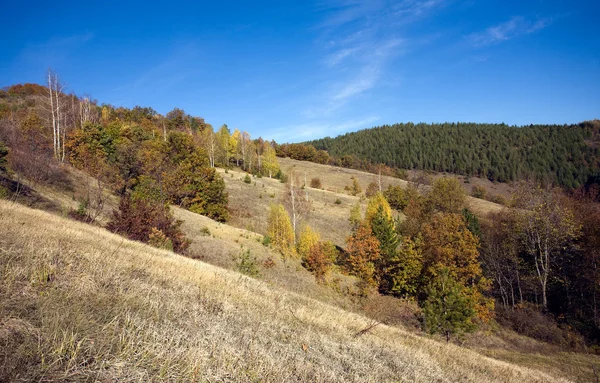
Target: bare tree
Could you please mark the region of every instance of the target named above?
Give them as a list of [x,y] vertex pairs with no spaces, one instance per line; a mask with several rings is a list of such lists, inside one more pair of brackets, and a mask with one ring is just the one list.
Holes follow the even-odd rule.
[[248,162],[250,141],[251,139],[249,133],[245,131],[241,133],[240,138],[239,146],[241,153],[243,165],[243,170],[248,170]]
[[207,152],[209,159],[210,166],[214,168],[215,166],[215,157],[218,149],[218,145],[217,138],[213,130],[212,126],[208,125],[200,134],[199,136],[202,146]]
[[88,122],[95,123],[98,121],[98,112],[95,103],[91,99],[91,98],[88,94],[84,94],[81,98],[79,102],[79,108],[80,126],[83,130],[84,125]]
[[310,213],[310,203],[304,194],[306,189],[299,186],[300,183],[298,178],[292,171],[290,174],[288,183],[286,183],[286,188],[284,196],[284,204],[290,215],[295,236],[297,233],[297,229],[300,227],[299,223]]
[[63,162],[64,160],[64,140],[66,135],[65,128],[61,123],[63,115],[63,101],[61,96],[64,90],[64,86],[60,81],[57,73],[53,69],[48,69],[47,75],[48,93],[48,103],[51,114],[51,119],[53,130],[53,148],[54,156],[58,161]]
[[520,208],[518,223],[522,236],[522,241],[526,251],[534,258],[535,269],[542,293],[542,303],[545,309],[548,305],[547,296],[547,284],[550,276],[554,274],[553,267],[566,248],[580,235],[581,228],[575,221],[573,212],[561,202],[560,193],[548,187],[544,189],[530,183],[520,184],[515,200],[516,207]]

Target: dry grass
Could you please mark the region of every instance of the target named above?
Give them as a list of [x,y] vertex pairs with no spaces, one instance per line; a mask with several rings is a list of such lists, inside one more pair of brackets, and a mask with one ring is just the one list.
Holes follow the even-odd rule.
[[121,238],[104,230],[4,201],[0,201],[0,344],[0,381],[258,381],[271,382],[294,381],[318,381],[503,382],[542,382],[567,381],[551,370],[544,372],[494,360],[464,348],[419,337],[398,328],[379,325],[363,336],[353,336],[372,323],[363,317],[243,276],[239,274]]
[[[278,180],[266,178],[253,178],[251,184],[247,184],[242,181],[245,173],[229,169],[227,174],[219,168],[219,171],[224,178],[229,196],[229,207],[232,213],[231,225],[266,235],[266,220],[270,203],[281,203],[286,186]],[[345,241],[351,230],[349,222],[350,209],[355,203],[359,202],[366,206],[366,201],[362,201],[358,198],[341,193],[336,193],[325,190],[306,188],[312,203],[312,209],[304,221],[319,232],[324,240],[328,240],[339,246],[345,247]],[[289,174],[291,169],[283,167],[284,171]],[[308,174],[308,183],[310,183],[311,174]],[[342,204],[334,203],[338,198]],[[303,173],[296,172],[303,179]],[[318,175],[323,180],[327,178],[322,175]],[[317,173],[312,173],[314,177]]]
[[[278,158],[278,159],[283,170],[293,169],[303,175],[305,172],[309,181],[312,177],[319,177],[325,190],[333,191],[339,193],[344,193],[344,186],[351,185],[352,182],[350,177],[355,177],[358,181],[364,193],[369,183],[377,181],[378,176],[376,175],[356,170],[342,168],[302,161],[293,160],[288,158]],[[501,210],[502,206],[489,201],[468,197],[466,202],[472,210],[478,214],[483,215]],[[382,176],[382,182],[384,190],[389,185],[398,185],[405,188],[409,185],[407,181],[392,177]],[[503,188],[501,192],[492,187],[500,187],[486,182],[482,180],[471,178],[472,182],[484,185],[495,193],[502,194],[506,192]],[[463,183],[469,193],[470,185]],[[462,177],[457,177],[462,181]]]
[[[366,199],[348,195],[343,187],[352,185],[351,177],[356,178],[364,192],[370,182],[377,181],[377,176],[372,174],[356,170],[342,168],[285,158],[279,158],[280,165],[285,174],[295,173],[303,183],[305,177],[309,186],[311,178],[320,178],[322,185],[322,189],[307,188],[312,205],[312,211],[304,221],[320,232],[323,238],[332,242],[339,246],[345,247],[345,240],[352,230],[348,220],[351,207],[359,202],[364,210],[366,206]],[[242,228],[262,234],[266,234],[266,220],[269,204],[274,203],[279,203],[283,197],[285,185],[275,179],[263,178],[253,178],[252,183],[247,185],[243,180],[245,173],[229,169],[227,174],[220,168],[219,170],[225,181],[227,190],[229,194],[229,206],[232,213],[230,224],[238,228]],[[489,201],[468,197],[467,204],[476,213],[482,216],[501,210],[502,206]],[[382,176],[383,187],[390,185],[399,185],[405,188],[409,185],[406,181],[397,178]],[[335,203],[338,198],[341,204]]]

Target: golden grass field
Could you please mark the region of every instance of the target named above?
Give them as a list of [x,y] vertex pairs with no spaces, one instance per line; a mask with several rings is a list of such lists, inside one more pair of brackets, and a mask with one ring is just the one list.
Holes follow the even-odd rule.
[[99,228],[5,201],[0,202],[0,381],[103,381],[180,381],[281,382],[285,381],[328,382],[364,381],[369,382],[565,382],[570,380],[550,368],[531,369],[492,359],[470,350],[412,334],[401,328],[378,325],[364,335],[356,336],[373,322],[365,317],[227,270],[122,238]]

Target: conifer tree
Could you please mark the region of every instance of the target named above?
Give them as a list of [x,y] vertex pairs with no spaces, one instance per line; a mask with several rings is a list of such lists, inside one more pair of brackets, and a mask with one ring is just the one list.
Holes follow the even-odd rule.
[[474,330],[475,326],[473,322],[475,312],[472,301],[467,294],[465,287],[453,278],[450,272],[447,268],[442,268],[434,279],[431,281],[426,290],[427,298],[422,304],[425,329],[431,334],[442,333],[449,342],[451,335],[459,335],[465,332],[469,332]]

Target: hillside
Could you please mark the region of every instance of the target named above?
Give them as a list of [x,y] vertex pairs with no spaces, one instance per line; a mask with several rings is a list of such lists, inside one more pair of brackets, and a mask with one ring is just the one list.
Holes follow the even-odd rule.
[[[352,177],[356,179],[363,190],[366,190],[369,183],[377,181],[377,176],[363,171],[285,158],[279,158],[279,164],[285,174],[295,174],[303,184],[306,176],[307,185],[312,178],[319,178],[322,185],[321,189],[310,188],[306,189],[312,204],[312,209],[304,221],[322,234],[323,238],[343,247],[347,238],[352,231],[348,220],[351,207],[358,202],[364,211],[368,201],[358,196],[351,196],[343,188],[352,184]],[[268,208],[271,203],[279,203],[283,198],[285,191],[285,185],[278,180],[266,177],[254,178],[250,184],[243,183],[244,172],[233,170],[224,171],[218,170],[224,179],[229,196],[229,203],[231,214],[231,224],[237,227],[266,234],[266,220]],[[482,217],[502,209],[501,205],[477,198],[467,197],[467,204],[470,209]],[[384,189],[389,185],[400,186],[404,188],[408,187],[408,182],[398,178],[386,176],[382,176],[382,185]],[[491,191],[495,190],[493,185],[489,185]]]
[[449,123],[439,124],[401,124],[387,125],[345,134],[334,138],[329,137],[307,142],[318,150],[325,150],[341,164],[351,167],[357,166],[354,162],[365,161],[374,164],[385,164],[391,167],[405,169],[417,169],[484,177],[494,181],[506,182],[529,178],[553,182],[570,189],[596,182],[599,174],[600,152],[597,144],[600,137],[600,123],[596,120],[573,125],[534,125],[519,127],[502,124]]
[[0,355],[1,359],[0,381],[201,381],[212,380],[243,381],[380,381],[550,382],[567,381],[558,376],[497,361],[459,347],[415,336],[399,328],[379,325],[360,335],[372,322],[363,317],[210,265],[136,242],[129,241],[101,229],[0,200],[0,240],[2,276],[0,294]]

